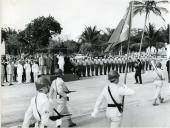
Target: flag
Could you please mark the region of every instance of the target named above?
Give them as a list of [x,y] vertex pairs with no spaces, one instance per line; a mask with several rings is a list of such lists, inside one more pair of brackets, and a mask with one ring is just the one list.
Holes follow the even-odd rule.
[[108,46],[105,51],[105,52],[109,52],[111,48],[112,48],[116,45],[126,40],[128,40],[129,34],[129,29],[130,29],[129,27],[131,26],[132,12],[132,4],[130,4],[129,9],[128,7],[127,12],[123,19],[121,20],[113,33],[110,38],[108,42],[109,45]]

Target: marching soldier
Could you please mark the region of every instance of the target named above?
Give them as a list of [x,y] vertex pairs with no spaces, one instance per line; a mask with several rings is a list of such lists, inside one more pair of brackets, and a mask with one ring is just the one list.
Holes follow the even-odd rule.
[[106,57],[103,58],[104,70],[104,75],[106,75],[107,69],[107,62],[108,64],[107,59]]
[[98,59],[99,63],[100,75],[102,75],[103,69],[103,64],[102,57],[100,57],[99,61]]
[[[69,96],[68,98],[67,92],[69,91],[62,78],[63,77],[63,73],[61,69],[57,69],[56,72],[56,76],[58,77],[54,80],[53,81],[51,85],[51,87],[49,93],[49,97],[52,102],[55,109],[61,114],[69,114],[68,107],[67,108],[67,103],[69,100]],[[76,125],[76,124],[72,122],[72,120],[70,116],[67,118],[68,124],[69,122],[69,127],[77,126]],[[60,127],[61,126],[61,122],[59,125],[58,122],[56,122],[56,127]]]
[[95,67],[95,75],[98,76],[98,72],[99,64],[98,57],[95,57],[94,61]]
[[90,76],[90,73],[91,61],[89,57],[86,59],[87,69],[87,75]]
[[95,66],[94,63],[94,59],[92,57],[90,61],[91,61],[91,75],[94,76],[94,70]]
[[160,101],[160,103],[163,103],[164,98],[161,97],[161,91],[163,84],[163,80],[164,82],[165,78],[163,74],[163,70],[161,69],[162,65],[159,61],[156,65],[155,72],[154,85],[156,86],[156,90],[154,98],[153,106],[154,104],[154,106],[159,105],[157,102],[158,98]]
[[93,117],[95,117],[98,112],[98,110],[100,106],[103,102],[106,103],[107,103],[106,116],[110,121],[111,125],[110,127],[112,128],[116,128],[120,126],[120,121],[121,123],[123,109],[122,106],[122,102],[123,96],[128,95],[133,95],[134,93],[134,91],[126,86],[127,85],[123,85],[119,84],[119,73],[117,71],[113,71],[113,69],[108,75],[108,79],[110,82],[111,83],[107,86],[105,86],[102,92],[98,98],[95,105],[94,109],[91,115]]

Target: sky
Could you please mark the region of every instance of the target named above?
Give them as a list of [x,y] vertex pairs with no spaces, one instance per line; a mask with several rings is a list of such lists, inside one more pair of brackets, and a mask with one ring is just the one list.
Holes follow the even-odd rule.
[[[98,29],[106,30],[104,28],[115,28],[118,24],[121,19],[125,14],[130,0],[0,0],[0,23],[2,27],[10,27],[17,30],[23,30],[29,22],[30,22],[34,19],[40,16],[44,16],[46,17],[50,15],[54,17],[61,25],[63,29],[61,35],[62,39],[70,39],[77,40],[86,26],[92,26],[96,25]],[[156,28],[159,28],[166,25],[169,21],[169,14],[162,14],[166,21],[165,22],[159,17],[155,16],[151,14],[149,20],[151,23],[155,24]],[[132,28],[143,28],[144,20],[144,15],[138,15],[133,18]],[[169,5],[167,6],[169,10]]]

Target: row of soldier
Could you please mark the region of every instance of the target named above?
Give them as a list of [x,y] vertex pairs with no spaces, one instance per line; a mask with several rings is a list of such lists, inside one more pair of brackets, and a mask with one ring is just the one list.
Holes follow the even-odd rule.
[[[76,74],[80,77],[91,76],[97,75],[95,76],[101,75],[105,75],[109,73],[111,69],[112,70],[115,70],[119,72],[120,73],[125,73],[126,61],[126,56],[121,56],[119,57],[94,57],[96,58],[89,57],[81,59],[73,59],[72,61],[75,66],[75,70]],[[135,57],[129,57],[127,62],[127,66],[128,72],[134,72],[135,70],[135,65],[137,58]],[[142,70],[151,70],[152,68],[150,61],[148,58],[142,58],[141,60],[142,66]]]

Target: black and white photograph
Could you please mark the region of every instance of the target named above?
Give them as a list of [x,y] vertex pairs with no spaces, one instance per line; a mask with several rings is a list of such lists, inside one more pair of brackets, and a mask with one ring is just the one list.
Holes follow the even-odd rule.
[[169,40],[170,12],[170,0],[0,0],[0,41],[1,74],[0,101],[0,123],[2,128],[67,128],[71,127],[76,128],[170,128],[170,44]]

